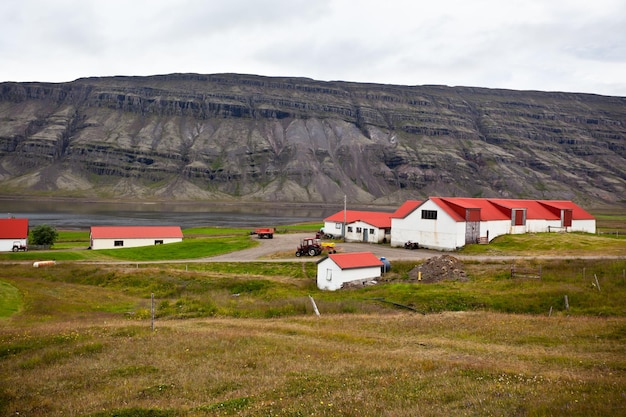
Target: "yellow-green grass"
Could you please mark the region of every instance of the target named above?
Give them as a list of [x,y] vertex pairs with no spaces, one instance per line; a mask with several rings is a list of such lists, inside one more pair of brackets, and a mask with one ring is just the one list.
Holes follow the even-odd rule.
[[626,238],[626,210],[611,209],[609,210],[598,210],[593,212],[596,219],[596,224],[598,233],[603,234],[609,234],[617,237]]
[[609,236],[583,233],[530,233],[515,235],[503,235],[495,238],[487,245],[473,244],[467,245],[458,251],[459,254],[468,255],[490,255],[494,256],[505,255],[530,256],[626,256],[626,240],[613,238]]
[[187,238],[178,243],[132,248],[97,250],[78,249],[73,248],[67,249],[55,249],[42,251],[38,250],[34,251],[12,253],[0,253],[0,260],[19,261],[55,260],[59,261],[96,260],[121,260],[141,262],[148,261],[158,262],[172,260],[190,259],[208,257],[248,248],[259,244],[247,235],[233,235],[207,238]]
[[[21,264],[4,264],[0,274],[0,291],[20,292],[18,312],[0,323],[0,415],[61,416],[208,416],[219,415],[264,416],[274,415],[363,416],[517,415],[544,416],[622,415],[626,390],[626,281],[624,260],[580,259],[543,261],[533,259],[516,261],[517,267],[542,271],[542,279],[511,279],[509,261],[467,262],[469,281],[422,284],[407,282],[413,262],[395,262],[386,277],[391,282],[361,289],[324,292],[315,287],[316,264],[284,262],[163,264],[122,267],[62,263],[50,269]],[[155,331],[151,331],[151,294],[155,294]],[[426,314],[383,303],[382,299],[406,305]],[[315,316],[308,295],[313,295],[322,316]],[[563,295],[570,295],[570,311],[563,304]]]
[[313,233],[319,231],[323,226],[323,224],[318,222],[310,222],[304,223],[284,226],[280,226],[276,228],[278,232],[311,232]]
[[[316,264],[285,262],[147,264],[110,266],[62,263],[50,268],[34,268],[25,264],[4,265],[0,277],[19,289],[23,278],[83,286],[84,291],[106,288],[145,299],[155,296],[158,301],[155,312],[159,318],[180,318],[221,316],[244,317],[273,317],[309,314],[313,309],[307,296],[314,295],[320,309],[328,314],[382,312],[405,307],[423,313],[437,313],[445,311],[476,311],[480,310],[541,315],[563,315],[626,316],[626,260],[572,260],[516,261],[516,267],[541,274],[541,278],[511,278],[511,264],[504,261],[466,263],[467,281],[444,281],[433,284],[410,282],[409,273],[416,264],[412,262],[393,262],[392,271],[385,275],[381,283],[356,290],[320,291],[316,285]],[[145,317],[146,311],[139,307],[133,313]]]
[[411,313],[313,316],[266,319],[217,318],[167,321],[156,320],[154,332],[149,319],[116,318],[106,313],[88,316],[78,312],[64,319],[46,322],[0,323],[0,415],[56,416],[178,416],[187,417],[229,415],[246,416],[440,416],[444,415],[493,416],[610,416],[623,414],[626,388],[626,318],[544,317],[483,312],[464,312],[423,315]]
[[212,236],[219,236],[242,235],[246,235],[250,233],[251,229],[247,228],[237,228],[215,227],[198,227],[196,228],[183,229],[183,233],[185,237]]
[[121,260],[140,261],[156,261],[171,260],[190,259],[208,257],[249,248],[259,243],[251,239],[246,234],[242,236],[233,236],[206,238],[184,239],[182,242],[144,247],[117,249],[109,249],[94,251],[101,255]]
[[19,311],[22,305],[21,295],[19,290],[14,286],[6,282],[0,281],[0,318],[10,317],[11,316]]

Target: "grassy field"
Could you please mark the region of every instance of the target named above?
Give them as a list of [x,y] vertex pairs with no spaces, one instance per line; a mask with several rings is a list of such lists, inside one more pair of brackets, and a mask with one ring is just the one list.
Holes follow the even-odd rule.
[[503,235],[496,238],[488,245],[466,245],[456,253],[463,255],[506,256],[534,256],[538,257],[573,256],[624,256],[626,252],[626,234],[621,238],[615,235],[600,235],[580,233],[531,233],[519,235]]
[[[89,243],[80,245],[78,241],[59,245],[55,244],[53,250],[40,250],[12,253],[0,253],[0,261],[5,260],[13,261],[26,260],[45,260],[52,259],[61,261],[92,260],[98,260],[102,261],[111,260],[137,261],[138,262],[189,259],[208,257],[248,248],[259,243],[249,238],[248,234],[237,233],[232,235],[214,234],[205,234],[212,237],[196,237],[186,238],[182,242],[148,247],[99,250],[95,251],[87,250]],[[62,237],[64,232],[59,233]]]
[[[571,234],[544,234],[503,237],[490,245],[475,245],[463,251],[467,280],[426,284],[410,281],[415,262],[396,262],[378,285],[357,289],[328,292],[317,290],[315,262],[183,263],[138,263],[142,261],[173,260],[240,249],[255,243],[246,230],[191,230],[182,244],[109,251],[76,250],[84,243],[85,235],[61,236],[66,249],[3,255],[0,276],[0,415],[113,417],[118,416],[400,416],[614,416],[626,414],[626,240],[618,237]],[[21,260],[48,252],[61,259],[135,260],[137,265],[90,265],[67,261],[50,268],[34,268]],[[526,255],[514,261],[517,268],[541,273],[541,278],[511,278],[511,262],[499,256]],[[315,315],[311,296],[322,315]]]
[[58,319],[2,327],[0,335],[1,350],[0,413],[4,415],[53,416],[382,416],[439,416],[444,415],[493,416],[623,416],[626,385],[626,324],[622,318],[604,319],[585,317],[544,317],[483,312],[449,312],[424,316],[407,312],[289,317],[277,319],[219,318],[158,321],[153,332],[147,320],[123,319],[113,314],[82,312],[69,321]]

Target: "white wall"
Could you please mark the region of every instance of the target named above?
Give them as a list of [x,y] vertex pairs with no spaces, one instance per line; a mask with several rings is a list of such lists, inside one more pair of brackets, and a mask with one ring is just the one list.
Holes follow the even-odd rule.
[[349,269],[343,270],[330,258],[326,258],[318,263],[317,272],[317,285],[319,289],[333,291],[341,288],[344,283],[355,281],[369,280],[381,277],[381,267],[379,266]]
[[[365,222],[361,221],[356,221],[347,225],[346,232],[346,241],[351,242],[364,242],[365,229],[367,229],[367,238],[366,242],[371,243],[382,243],[385,237],[385,229],[380,229]],[[373,233],[370,233],[370,229],[373,229]],[[357,232],[360,227],[361,232]],[[349,232],[350,228],[352,229],[352,232]]]
[[493,220],[481,222],[480,227],[480,237],[486,237],[488,231],[488,237],[490,241],[499,236],[507,234],[511,234],[526,233],[526,226],[512,226],[512,223],[510,219],[505,220]]
[[583,232],[595,234],[596,232],[596,219],[591,219],[589,220],[573,220],[572,223],[571,231]]
[[21,239],[18,238],[14,239],[0,239],[0,250],[1,252],[12,251],[13,246],[14,242],[19,242],[21,246],[22,245],[27,245],[27,239],[25,238]]
[[[92,250],[105,249],[117,249],[133,247],[154,246],[156,240],[162,240],[164,244],[180,242],[182,241],[182,238],[152,238],[146,239],[120,238],[115,239],[92,239],[91,246]],[[119,240],[123,240],[123,246],[115,246],[114,242]]]
[[339,222],[325,222],[324,225],[324,232],[325,234],[329,234],[334,236],[334,238],[341,238],[342,236],[342,229],[343,223]]
[[[403,219],[392,219],[391,240],[391,246],[402,246],[409,240],[419,243],[420,247],[441,250],[454,250],[465,245],[465,222],[457,222],[453,219],[442,209],[429,199]],[[421,219],[421,214],[422,210],[437,210],[437,220]]]

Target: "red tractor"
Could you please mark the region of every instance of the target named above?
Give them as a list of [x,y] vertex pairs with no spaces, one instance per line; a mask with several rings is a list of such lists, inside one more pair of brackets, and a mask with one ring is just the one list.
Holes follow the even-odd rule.
[[322,247],[319,239],[315,238],[306,238],[301,241],[301,244],[297,248],[295,255],[298,257],[305,255],[311,256],[315,256],[320,255],[322,251]]

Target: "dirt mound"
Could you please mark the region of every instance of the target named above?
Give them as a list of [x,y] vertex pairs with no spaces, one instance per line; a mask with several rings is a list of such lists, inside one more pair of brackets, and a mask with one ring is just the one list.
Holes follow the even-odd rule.
[[[424,263],[413,268],[409,273],[409,280],[413,282],[431,283],[438,282],[445,280],[458,281],[467,281],[468,279],[462,262],[453,256],[447,255],[444,255],[427,259]],[[421,270],[421,280],[419,280],[419,273]]]

